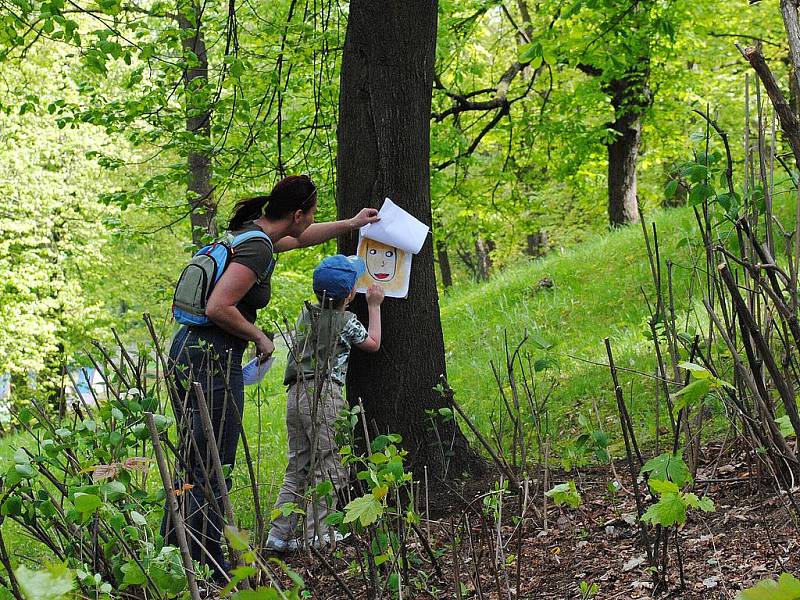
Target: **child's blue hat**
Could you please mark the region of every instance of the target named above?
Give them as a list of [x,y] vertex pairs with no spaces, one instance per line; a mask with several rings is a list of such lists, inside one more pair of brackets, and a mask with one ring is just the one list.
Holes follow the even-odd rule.
[[346,256],[339,254],[324,258],[314,270],[313,275],[313,290],[319,295],[334,300],[340,300],[346,298],[354,288],[357,280],[365,271],[366,267],[363,259],[357,256]]

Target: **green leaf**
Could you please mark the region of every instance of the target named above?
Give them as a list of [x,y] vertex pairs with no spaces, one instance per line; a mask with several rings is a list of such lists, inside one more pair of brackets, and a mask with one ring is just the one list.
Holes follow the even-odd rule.
[[122,482],[114,480],[101,484],[99,489],[101,493],[105,495],[112,500],[117,500],[126,493],[126,486]]
[[148,573],[163,595],[168,596],[174,596],[185,590],[187,585],[185,573],[179,548],[172,546],[165,546],[161,550],[158,556],[149,565]]
[[545,492],[545,495],[553,499],[554,503],[558,506],[565,505],[569,506],[573,508],[577,508],[582,504],[582,499],[573,480],[568,481],[568,482],[554,486],[551,490]]
[[232,78],[238,79],[244,74],[245,70],[244,63],[239,59],[234,59],[230,65],[229,72]]
[[781,435],[785,438],[792,437],[796,435],[788,415],[783,415],[775,420],[779,427]]
[[700,400],[707,396],[711,388],[711,382],[707,379],[698,379],[683,388],[678,392],[672,396],[674,402],[673,411],[676,415],[681,410],[692,406]]
[[679,182],[677,179],[672,179],[666,184],[664,191],[664,195],[666,199],[670,199],[674,198],[678,190]]
[[73,502],[76,509],[77,510],[85,515],[94,513],[103,503],[102,499],[98,496],[93,494],[75,493]]
[[688,203],[691,206],[695,206],[701,204],[714,194],[714,190],[709,184],[703,183],[697,183],[692,189],[689,196]]
[[520,47],[519,55],[518,55],[520,63],[528,63],[532,61],[536,58],[542,56],[542,48],[540,43],[536,42],[531,42]]
[[534,371],[538,373],[548,369],[556,367],[558,364],[554,358],[548,357],[547,358],[539,359],[534,362]]
[[691,182],[696,183],[701,182],[707,178],[709,174],[708,168],[706,166],[698,164],[693,164],[686,170],[686,174],[689,178]]
[[660,525],[667,527],[677,524],[683,524],[686,520],[686,513],[687,505],[678,493],[668,492],[662,495],[658,502],[650,507],[642,516],[643,521],[656,525]]
[[345,514],[341,512],[337,511],[328,514],[325,519],[325,524],[332,526],[337,526],[343,522]]
[[73,590],[75,575],[73,571],[68,568],[66,564],[54,564],[46,566],[45,570],[35,571],[29,569],[23,565],[19,566],[14,572],[21,591],[25,600],[60,600],[65,597]]
[[800,580],[788,573],[782,573],[777,582],[770,579],[760,581],[755,587],[744,590],[738,596],[739,600],[800,600]]
[[699,498],[693,493],[688,493],[683,495],[683,497],[689,507],[698,509],[704,512],[715,512],[715,506],[712,500],[707,497]]
[[383,514],[384,506],[371,493],[353,500],[345,506],[345,514],[344,523],[349,523],[358,520],[362,526],[367,526],[376,521]]
[[33,467],[29,464],[16,464],[14,467],[19,476],[25,479],[30,479],[35,477],[36,473]]
[[374,453],[368,458],[372,463],[377,465],[385,463],[389,460],[384,453]]
[[679,492],[678,486],[673,482],[666,480],[650,478],[648,482],[650,489],[656,494],[671,493],[675,493]]
[[585,0],[577,0],[570,6],[569,6],[563,15],[562,19],[567,19],[573,16],[579,12],[582,8]]
[[439,408],[438,411],[439,415],[441,416],[446,420],[452,419],[454,415],[452,409],[445,407],[441,408]]
[[237,528],[233,526],[226,525],[224,528],[224,533],[225,537],[234,549],[240,552],[249,549],[249,532],[245,530]]
[[11,496],[4,502],[0,510],[0,514],[8,516],[17,516],[22,514],[22,499],[15,496]]
[[717,203],[727,212],[729,216],[733,216],[737,214],[741,204],[739,195],[737,194],[724,193],[717,196]]
[[329,496],[333,493],[333,485],[330,480],[326,480],[321,482],[315,487],[314,491],[314,495],[318,498]]
[[221,598],[225,598],[230,595],[233,590],[239,582],[258,573],[258,569],[250,566],[240,566],[230,571],[231,579],[230,581],[220,593]]
[[679,488],[691,482],[691,476],[688,468],[681,456],[664,453],[647,461],[641,470],[641,474],[650,473],[650,478],[662,480],[668,480],[674,482]]
[[543,350],[547,350],[553,347],[553,343],[548,341],[540,335],[536,333],[529,334],[530,341],[538,348]]
[[123,574],[122,587],[123,589],[128,586],[133,585],[141,585],[146,583],[147,579],[145,574],[140,567],[135,561],[132,560],[122,565],[121,570]]
[[381,471],[382,477],[386,472],[392,475],[395,482],[400,482],[403,480],[404,472],[403,461],[401,457],[396,456],[391,459]]
[[271,587],[267,587],[261,586],[254,590],[242,590],[237,592],[232,596],[232,600],[279,600],[281,596],[278,591]]

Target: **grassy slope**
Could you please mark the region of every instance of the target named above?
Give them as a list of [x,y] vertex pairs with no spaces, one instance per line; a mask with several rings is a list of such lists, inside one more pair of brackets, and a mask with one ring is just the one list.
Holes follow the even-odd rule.
[[[570,250],[535,261],[519,264],[499,274],[487,283],[470,285],[458,289],[441,300],[450,381],[461,402],[475,418],[482,431],[491,431],[490,417],[496,421],[501,402],[489,361],[504,368],[503,333],[508,332],[509,346],[515,346],[526,331],[538,334],[555,345],[549,353],[558,359],[558,370],[547,375],[559,379],[550,405],[551,415],[596,415],[595,406],[603,416],[613,412],[612,387],[607,369],[582,362],[569,356],[607,363],[603,337],[610,337],[618,365],[653,373],[652,347],[644,336],[649,312],[640,288],[653,296],[653,286],[641,226],[633,226],[601,235]],[[686,239],[697,226],[690,208],[652,213],[647,220],[656,220],[662,260],[674,260],[674,285],[678,314],[686,306],[690,281],[690,249]],[[626,394],[632,390],[633,412],[648,412],[653,400],[653,386],[641,376],[622,376]],[[546,355],[529,343],[525,346],[535,359]],[[540,288],[539,283],[545,277],[553,281],[552,288]]]

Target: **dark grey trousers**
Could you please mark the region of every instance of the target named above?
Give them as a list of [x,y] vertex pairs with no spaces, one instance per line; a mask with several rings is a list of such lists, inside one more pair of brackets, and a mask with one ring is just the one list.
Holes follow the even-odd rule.
[[[224,512],[221,498],[222,490],[229,490],[231,485],[230,476],[220,483],[214,475],[214,469],[198,406],[199,399],[193,388],[193,381],[201,385],[210,414],[216,443],[224,470],[230,473],[235,463],[244,406],[244,388],[242,376],[242,358],[247,342],[222,330],[216,326],[202,327],[183,327],[174,337],[169,354],[171,365],[174,369],[174,389],[171,398],[177,424],[180,478],[175,487],[181,494],[183,511],[192,558],[211,567],[219,578],[215,564],[225,566],[221,544],[224,521]],[[167,544],[178,545],[166,510],[161,530]]]

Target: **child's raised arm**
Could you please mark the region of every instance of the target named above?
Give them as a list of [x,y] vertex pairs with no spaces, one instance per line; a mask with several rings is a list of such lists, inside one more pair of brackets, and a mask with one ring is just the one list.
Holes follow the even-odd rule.
[[381,319],[380,306],[384,299],[384,292],[382,287],[374,283],[367,291],[366,296],[368,307],[368,317],[369,321],[368,330],[368,337],[362,342],[354,345],[361,350],[367,352],[376,352],[380,349],[381,341]]

